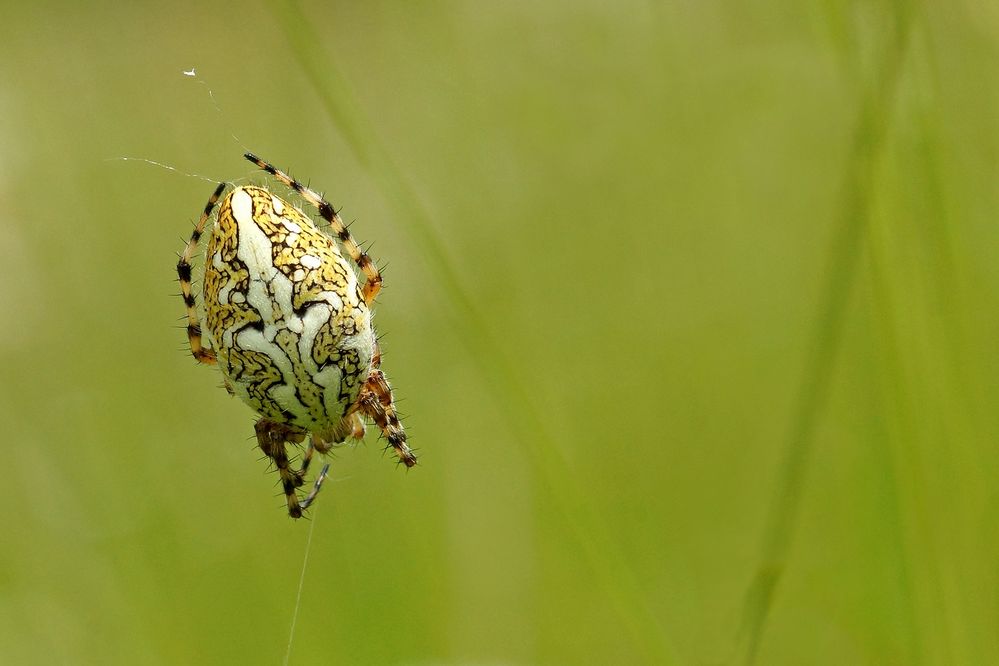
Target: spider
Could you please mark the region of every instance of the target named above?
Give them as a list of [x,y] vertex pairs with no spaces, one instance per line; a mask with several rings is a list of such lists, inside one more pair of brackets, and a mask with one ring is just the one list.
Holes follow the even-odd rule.
[[[417,462],[395,408],[392,390],[381,369],[381,353],[372,323],[371,306],[382,287],[382,276],[370,257],[358,246],[333,206],[316,192],[249,152],[243,156],[305,199],[331,227],[331,235],[320,230],[311,218],[287,201],[258,186],[236,186],[222,199],[227,183],[220,183],[211,195],[178,261],[177,269],[186,310],[187,334],[192,355],[200,363],[220,367],[225,388],[260,414],[255,427],[257,445],[277,468],[291,518],[299,518],[314,501],[330,468],[326,463],[305,498],[298,498],[315,451],[326,455],[335,444],[364,437],[366,417],[377,425],[402,464],[411,467]],[[217,205],[219,209],[211,227],[206,254],[203,289],[204,317],[211,342],[204,340],[192,286],[192,259]],[[299,445],[307,438],[309,443],[296,470],[289,461],[286,444]],[[366,279],[362,285],[338,246],[337,241]]]

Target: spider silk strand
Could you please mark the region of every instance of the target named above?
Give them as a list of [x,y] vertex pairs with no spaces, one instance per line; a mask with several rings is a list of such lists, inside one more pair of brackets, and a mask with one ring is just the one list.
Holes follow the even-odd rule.
[[288,666],[291,652],[304,583],[314,530],[318,509],[317,505],[312,511],[309,530],[302,567],[291,624],[288,645],[283,661],[283,666]]

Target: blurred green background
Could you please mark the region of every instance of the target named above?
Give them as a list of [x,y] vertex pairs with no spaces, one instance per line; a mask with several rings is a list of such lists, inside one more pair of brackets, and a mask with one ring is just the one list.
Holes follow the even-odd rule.
[[[228,3],[5,3],[0,31],[0,419],[6,462],[0,492],[0,664],[276,664],[285,660],[309,529],[314,525],[290,664],[999,664],[998,353],[999,7],[985,2],[514,2]],[[406,473],[375,442],[338,452],[312,522],[288,520],[276,481],[251,442],[253,415],[185,352],[174,259],[213,187],[207,179],[265,182],[240,156],[248,148],[324,190],[388,269],[376,321],[420,466]]]

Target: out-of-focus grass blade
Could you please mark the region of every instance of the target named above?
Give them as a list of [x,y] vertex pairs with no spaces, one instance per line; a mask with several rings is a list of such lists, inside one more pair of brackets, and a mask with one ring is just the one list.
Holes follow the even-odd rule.
[[786,445],[781,461],[764,534],[759,566],[745,599],[742,618],[743,663],[755,663],[776,590],[787,564],[787,555],[799,514],[803,489],[813,449],[816,424],[827,401],[836,359],[841,346],[847,306],[856,281],[863,240],[869,222],[871,190],[875,161],[883,145],[910,29],[910,11],[897,5],[890,43],[883,45],[882,56],[873,81],[865,91],[859,110],[852,147],[846,163],[842,213],[826,261],[824,294],[798,392]]
[[356,103],[345,77],[337,70],[335,60],[318,46],[323,42],[295,2],[287,0],[270,4],[284,31],[296,58],[318,94],[332,122],[341,131],[360,162],[368,171],[403,218],[412,222],[404,228],[413,237],[434,276],[449,307],[452,326],[481,370],[498,403],[507,413],[539,486],[550,495],[578,542],[597,580],[630,634],[632,644],[645,654],[649,664],[676,664],[675,650],[649,605],[621,551],[574,478],[558,471],[568,469],[565,458],[548,432],[522,379],[516,374],[503,346],[497,341],[464,288],[422,206]]

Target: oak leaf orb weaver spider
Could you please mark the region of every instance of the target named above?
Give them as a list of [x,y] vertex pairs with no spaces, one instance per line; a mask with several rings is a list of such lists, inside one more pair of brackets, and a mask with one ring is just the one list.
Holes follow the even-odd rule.
[[[381,353],[372,323],[371,305],[382,287],[382,276],[370,257],[359,247],[333,206],[311,189],[249,152],[243,156],[313,205],[330,229],[329,235],[294,205],[259,186],[236,186],[222,199],[227,183],[220,183],[211,195],[178,261],[177,269],[187,316],[187,334],[192,354],[199,363],[220,367],[225,388],[261,415],[255,426],[258,446],[277,468],[291,518],[298,518],[313,503],[330,468],[326,463],[305,498],[298,498],[315,451],[325,455],[336,444],[364,437],[366,417],[376,424],[402,463],[411,468],[417,461],[398,416],[391,388],[381,369]],[[192,260],[209,220],[213,219],[205,257],[203,293],[204,318],[211,344],[205,342],[192,286]],[[301,444],[307,437],[308,444],[297,469],[292,466],[285,446]],[[366,278],[362,285],[340,247]]]

